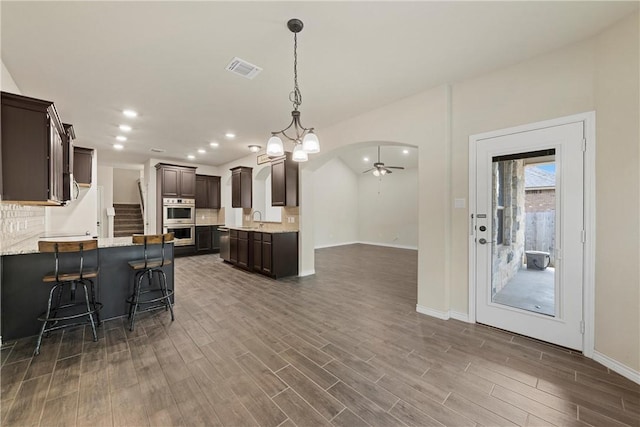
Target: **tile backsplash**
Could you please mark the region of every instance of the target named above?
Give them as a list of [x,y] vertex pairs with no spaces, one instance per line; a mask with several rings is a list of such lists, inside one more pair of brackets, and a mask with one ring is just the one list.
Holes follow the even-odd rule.
[[8,203],[0,203],[0,254],[14,253],[18,253],[23,249],[29,249],[36,245],[38,238],[45,234],[45,207],[39,206],[25,206]]

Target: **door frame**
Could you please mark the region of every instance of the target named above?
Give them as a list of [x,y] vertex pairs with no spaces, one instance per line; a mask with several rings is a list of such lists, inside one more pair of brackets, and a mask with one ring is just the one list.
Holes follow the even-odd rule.
[[579,122],[583,123],[585,143],[584,148],[584,168],[583,172],[584,190],[584,219],[585,236],[583,262],[583,319],[584,323],[583,344],[583,353],[586,357],[593,358],[594,348],[595,316],[595,223],[595,199],[596,195],[595,166],[596,145],[595,122],[595,111],[590,111],[573,115],[482,133],[469,136],[469,220],[468,241],[469,245],[468,310],[468,321],[476,324],[476,249],[474,229],[477,197],[476,192],[476,144],[481,140]]

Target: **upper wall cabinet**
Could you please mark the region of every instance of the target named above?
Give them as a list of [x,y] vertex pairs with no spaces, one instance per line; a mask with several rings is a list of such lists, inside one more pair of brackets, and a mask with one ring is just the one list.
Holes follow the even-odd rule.
[[[70,142],[64,137],[65,131],[53,102],[36,99],[10,93],[1,92],[1,155],[2,175],[0,192],[2,200],[26,204],[61,205],[65,201],[64,180],[64,145]],[[67,147],[66,153],[71,152]]]
[[195,204],[196,208],[220,209],[221,203],[220,204],[221,196],[221,180],[220,176],[196,175],[196,191]]
[[273,160],[271,164],[271,183],[272,189],[271,194],[272,206],[298,206],[298,163],[291,160],[291,153],[286,153],[286,156]]
[[185,198],[196,198],[196,176],[194,167],[180,166],[160,163],[156,165],[157,173],[157,178],[158,192],[162,198],[166,197]]
[[74,125],[63,123],[64,132],[63,137],[63,200],[73,200],[77,194],[75,194],[74,171],[74,160],[73,141],[75,138],[75,132],[73,126]]
[[92,162],[94,150],[92,149],[81,147],[74,147],[73,152],[74,152],[73,171],[74,178],[78,185],[82,187],[90,187],[92,182]]
[[252,208],[252,168],[243,166],[239,166],[231,169],[232,173],[232,208]]

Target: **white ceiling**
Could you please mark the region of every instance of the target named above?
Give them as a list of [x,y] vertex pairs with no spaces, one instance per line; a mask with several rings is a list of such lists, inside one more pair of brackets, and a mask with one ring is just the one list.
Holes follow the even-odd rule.
[[[248,155],[248,144],[264,145],[271,132],[288,125],[291,107],[287,97],[293,86],[293,37],[286,27],[288,18],[299,17],[306,26],[298,38],[299,82],[303,97],[302,124],[316,129],[322,144],[322,128],[445,82],[454,82],[539,55],[595,34],[638,8],[638,2],[589,1],[547,2],[152,2],[1,2],[1,52],[2,60],[24,95],[54,101],[64,122],[73,123],[78,137],[76,145],[98,148],[100,163],[119,165],[144,162],[148,157],[185,161],[188,153],[197,155],[196,163],[217,166]],[[265,69],[251,81],[228,72],[224,68],[235,55]],[[134,126],[123,151],[112,150],[120,122]],[[364,152],[342,157],[356,171],[370,166],[360,160]],[[399,164],[403,159],[383,150],[382,159],[386,164]],[[123,108],[133,108],[141,114],[135,119],[126,119],[120,114]],[[233,141],[223,137],[228,130],[238,134]],[[161,156],[150,152],[151,147],[166,150]],[[211,140],[221,144],[215,151],[208,146]],[[197,154],[198,147],[207,149],[207,154]],[[372,146],[369,157],[376,155]]]

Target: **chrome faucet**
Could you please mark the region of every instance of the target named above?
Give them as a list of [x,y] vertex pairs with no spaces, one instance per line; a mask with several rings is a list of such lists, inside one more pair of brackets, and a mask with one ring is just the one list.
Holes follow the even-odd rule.
[[252,222],[256,221],[255,220],[255,214],[257,213],[259,218],[258,220],[260,228],[261,226],[262,228],[262,219],[261,215],[262,215],[260,211],[259,210],[255,210],[252,214]]

